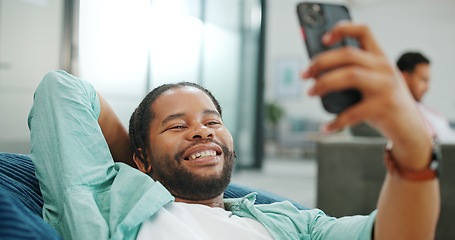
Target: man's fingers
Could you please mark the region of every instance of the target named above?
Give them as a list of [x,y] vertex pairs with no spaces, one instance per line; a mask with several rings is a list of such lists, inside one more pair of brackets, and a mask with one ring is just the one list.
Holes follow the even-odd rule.
[[368,52],[366,52],[354,47],[345,47],[326,52],[315,57],[307,71],[309,76],[313,77],[317,76],[322,72],[344,66],[349,65],[355,65],[363,67],[367,69],[387,70],[390,69],[390,65],[387,61],[380,59],[380,60],[374,55]]
[[328,132],[334,132],[342,129],[346,127],[355,125],[363,121],[371,116],[374,112],[374,106],[372,106],[371,102],[366,101],[362,101],[357,104],[352,106],[341,113],[332,121],[324,126],[324,130]]
[[335,69],[320,76],[312,87],[309,91],[310,95],[315,96],[322,96],[328,93],[353,88],[360,90],[363,94],[367,94],[371,95],[371,93],[379,90],[385,87],[394,87],[390,85],[394,83],[393,79],[388,79],[387,75],[356,66],[351,66],[347,67]]
[[384,56],[384,55],[379,45],[375,40],[372,33],[369,28],[365,25],[354,24],[346,21],[342,21],[337,24],[324,36],[323,40],[325,44],[330,45],[335,43],[339,41],[345,37],[351,37],[355,38],[360,42],[361,48],[371,52],[378,55]]

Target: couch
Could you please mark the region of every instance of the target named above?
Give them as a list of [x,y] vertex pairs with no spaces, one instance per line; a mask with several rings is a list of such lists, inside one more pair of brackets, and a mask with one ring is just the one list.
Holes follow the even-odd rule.
[[[386,139],[379,136],[375,137],[360,137],[356,136],[327,138],[320,140],[317,144],[318,179],[316,207],[322,209],[329,215],[337,217],[348,215],[363,214],[367,214],[375,209],[380,190],[385,176],[386,171],[383,165],[383,156]],[[451,174],[455,171],[455,144],[442,144],[441,148],[442,152],[442,158],[440,178],[441,202],[441,212],[437,228],[436,239],[455,239],[455,175]]]
[[[61,239],[58,233],[48,224],[41,217],[43,202],[38,182],[35,176],[34,166],[28,155],[24,154],[10,153],[0,152],[0,239],[44,239],[48,240],[53,239]],[[305,207],[293,201],[266,191],[259,190],[236,184],[230,184],[225,192],[225,198],[241,197],[251,192],[258,192],[256,200],[256,204],[271,203],[278,201],[290,200],[298,209],[306,209]]]

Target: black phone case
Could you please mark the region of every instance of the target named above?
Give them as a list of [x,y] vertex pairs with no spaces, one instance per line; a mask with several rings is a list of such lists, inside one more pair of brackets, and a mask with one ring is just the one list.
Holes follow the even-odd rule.
[[[350,38],[346,38],[336,44],[329,46],[322,44],[321,39],[324,34],[333,27],[334,24],[341,20],[351,20],[348,9],[342,5],[311,2],[302,2],[297,5],[297,12],[306,48],[310,58],[311,58],[324,51],[348,45],[352,46],[359,47],[358,42],[354,39]],[[324,109],[329,112],[337,114],[360,101],[362,97],[360,91],[353,89],[349,89],[341,91],[328,93],[321,98]]]

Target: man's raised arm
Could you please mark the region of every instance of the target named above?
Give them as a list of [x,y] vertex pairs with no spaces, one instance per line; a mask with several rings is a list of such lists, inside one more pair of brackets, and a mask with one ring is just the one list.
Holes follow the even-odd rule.
[[[319,55],[313,60],[310,66],[303,74],[303,78],[316,78],[315,84],[309,92],[310,95],[321,96],[329,92],[350,88],[355,88],[361,91],[363,97],[362,101],[340,114],[331,122],[324,127],[328,131],[334,131],[363,121],[367,122],[382,132],[393,144],[391,155],[399,168],[411,171],[421,171],[426,169],[430,162],[431,146],[431,136],[418,109],[398,71],[383,53],[370,31],[367,27],[350,23],[340,23],[322,38],[325,44],[331,45],[346,36],[357,38],[361,44],[361,49],[349,47],[336,49]],[[374,230],[374,239],[433,239],[435,232],[440,206],[439,183],[437,178],[420,181],[410,180],[395,172],[388,171],[378,202],[378,210]]]

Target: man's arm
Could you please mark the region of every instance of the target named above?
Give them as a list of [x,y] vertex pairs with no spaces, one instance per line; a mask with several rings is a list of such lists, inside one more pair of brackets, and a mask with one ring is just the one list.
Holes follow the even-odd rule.
[[98,119],[98,122],[101,128],[103,134],[108,144],[110,150],[113,157],[114,161],[119,162],[123,162],[135,168],[137,167],[132,158],[132,152],[130,146],[129,136],[127,131],[120,121],[119,119],[106,100],[97,92],[98,97],[100,101],[101,109],[100,115]]
[[[309,91],[309,95],[322,96],[328,92],[351,88],[359,89],[362,93],[363,98],[361,102],[338,115],[335,120],[325,126],[326,131],[335,131],[362,121],[366,121],[382,132],[393,144],[392,154],[400,168],[412,170],[423,170],[430,162],[431,138],[420,113],[402,78],[393,64],[385,56],[367,27],[346,23],[336,25],[330,33],[324,36],[323,41],[329,45],[334,43],[346,36],[357,38],[361,45],[361,49],[357,49],[348,47],[330,51],[319,55],[312,62],[308,70],[303,73],[304,78],[317,78],[313,88]],[[374,239],[434,239],[440,204],[438,180],[412,181],[404,179],[396,173],[388,173],[385,180],[378,202],[378,211],[374,231]]]

